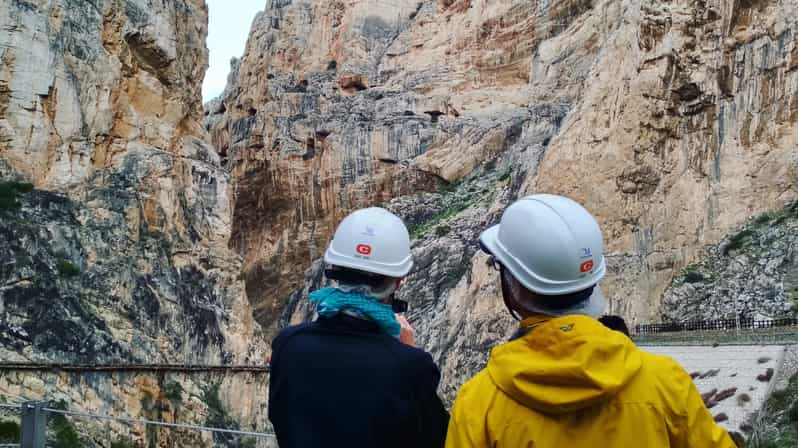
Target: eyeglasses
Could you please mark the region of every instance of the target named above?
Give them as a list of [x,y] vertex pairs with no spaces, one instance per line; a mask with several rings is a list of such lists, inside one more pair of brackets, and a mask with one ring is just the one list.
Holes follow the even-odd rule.
[[480,239],[479,246],[481,251],[488,255],[487,265],[493,267],[497,271],[501,271],[501,265],[496,258],[487,247],[483,243]]

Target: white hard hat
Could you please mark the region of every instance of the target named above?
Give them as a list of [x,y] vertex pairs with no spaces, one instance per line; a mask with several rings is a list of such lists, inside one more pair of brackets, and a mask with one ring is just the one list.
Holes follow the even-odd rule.
[[[484,250],[490,253],[527,289],[540,295],[549,296],[565,295],[585,290],[597,284],[606,271],[601,232],[595,218],[577,202],[561,196],[541,194],[522,198],[506,209],[499,224],[488,229],[481,234],[480,242]],[[597,292],[595,300],[603,300]]]
[[400,218],[384,209],[375,207],[358,210],[347,216],[338,226],[333,239],[325,253],[324,260],[327,264],[398,278],[406,276],[413,266],[410,250],[410,241],[408,231]]

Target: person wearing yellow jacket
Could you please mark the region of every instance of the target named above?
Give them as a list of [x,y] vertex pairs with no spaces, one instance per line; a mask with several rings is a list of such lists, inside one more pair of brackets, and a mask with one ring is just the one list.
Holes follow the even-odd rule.
[[499,268],[504,301],[511,314],[522,320],[519,329],[510,341],[493,349],[487,367],[461,387],[453,407],[446,442],[446,448],[501,448],[660,447],[731,448],[736,447],[728,433],[716,424],[688,374],[673,359],[641,351],[624,335],[605,327],[595,319],[603,310],[605,304],[597,285],[606,270],[600,229],[594,218],[579,204],[567,198],[551,195],[533,195],[517,201],[505,211],[499,224],[486,230],[480,237],[480,245]]

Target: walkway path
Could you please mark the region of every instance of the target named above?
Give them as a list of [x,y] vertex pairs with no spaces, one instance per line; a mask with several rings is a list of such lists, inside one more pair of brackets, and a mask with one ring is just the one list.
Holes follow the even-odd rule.
[[[781,365],[786,346],[778,345],[727,345],[715,347],[711,346],[640,346],[643,350],[668,356],[680,363],[694,378],[694,382],[710,407],[710,411],[727,431],[744,433],[742,427],[753,413],[762,407],[771,389],[777,371]],[[723,420],[723,413],[728,419]]]

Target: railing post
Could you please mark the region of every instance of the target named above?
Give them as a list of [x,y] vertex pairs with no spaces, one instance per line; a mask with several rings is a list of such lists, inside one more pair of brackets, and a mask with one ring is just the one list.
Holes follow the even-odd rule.
[[46,440],[47,416],[43,409],[48,405],[48,401],[30,401],[22,403],[22,427],[21,448],[45,448]]

